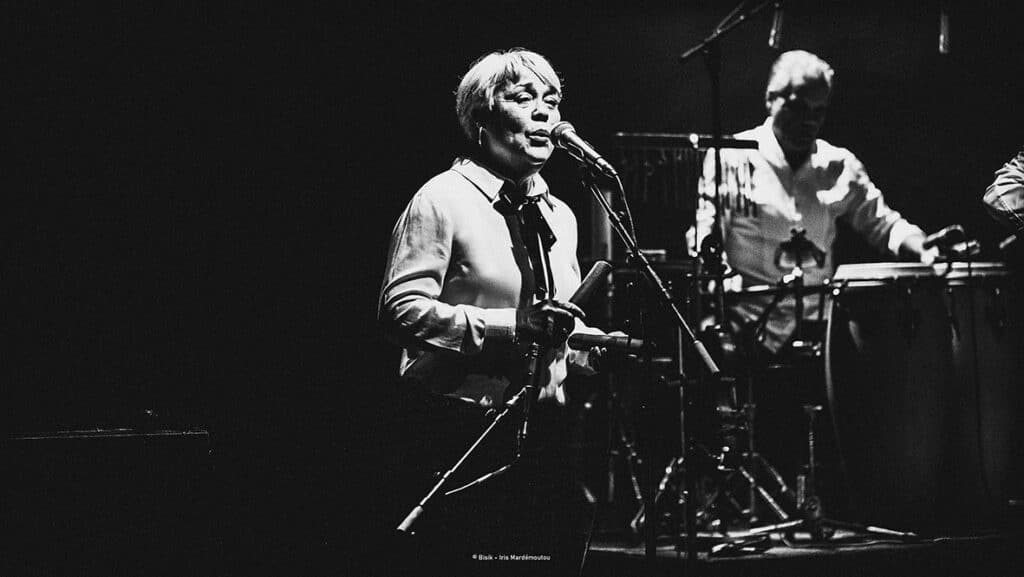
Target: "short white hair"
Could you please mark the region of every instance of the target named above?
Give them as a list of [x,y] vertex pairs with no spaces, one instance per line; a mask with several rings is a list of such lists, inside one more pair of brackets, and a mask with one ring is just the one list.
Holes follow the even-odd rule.
[[542,81],[561,94],[561,81],[549,61],[538,53],[522,48],[513,48],[486,54],[476,60],[462,78],[456,91],[456,112],[464,135],[472,144],[477,141],[480,126],[485,122],[495,106],[495,92],[506,84],[518,82],[526,71],[532,72]]
[[778,96],[787,96],[795,79],[814,79],[823,81],[831,93],[834,72],[831,66],[821,58],[809,52],[801,50],[793,50],[781,54],[772,66],[764,98],[769,102]]

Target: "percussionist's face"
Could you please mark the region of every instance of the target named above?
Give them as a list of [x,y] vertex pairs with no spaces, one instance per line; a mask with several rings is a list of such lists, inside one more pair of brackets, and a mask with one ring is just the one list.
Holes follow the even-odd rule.
[[803,153],[810,150],[824,122],[829,98],[829,89],[823,80],[816,78],[795,78],[790,85],[790,89],[785,94],[777,95],[768,102],[769,112],[773,119],[773,130],[782,150],[788,153]]
[[517,82],[508,84],[495,93],[496,106],[494,115],[485,127],[487,134],[483,144],[486,153],[504,175],[514,180],[521,180],[539,171],[551,155],[554,147],[550,135],[551,129],[560,119],[559,107],[561,96],[555,88],[545,83],[532,72],[527,71]]

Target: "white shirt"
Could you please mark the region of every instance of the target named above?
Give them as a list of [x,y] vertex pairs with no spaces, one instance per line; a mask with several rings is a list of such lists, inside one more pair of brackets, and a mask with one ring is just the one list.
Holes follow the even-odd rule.
[[987,188],[983,198],[984,206],[991,216],[1018,235],[1024,235],[1024,150],[1021,150],[1017,155],[997,171],[993,181]]
[[[414,196],[394,227],[379,305],[379,317],[388,335],[405,346],[399,370],[404,377],[422,382],[436,392],[469,399],[487,406],[501,402],[510,383],[521,387],[523,364],[521,347],[513,345],[522,278],[514,256],[511,235],[504,216],[494,207],[506,180],[470,159],[457,159],[451,169],[430,179]],[[548,254],[554,282],[553,298],[568,299],[581,282],[577,256],[577,220],[567,205],[550,194],[546,182],[536,174],[528,185],[528,196],[542,196],[539,208],[557,239]],[[587,353],[563,346],[551,351],[546,361],[548,377],[539,398],[566,402],[562,384],[570,365],[592,374]],[[599,332],[578,323],[574,332]]]
[[[836,220],[843,219],[873,246],[895,255],[906,237],[923,232],[885,204],[881,191],[872,183],[860,161],[848,150],[817,139],[805,164],[793,171],[775,137],[770,116],[761,126],[737,134],[736,138],[758,141],[758,149],[722,149],[721,156],[723,180],[721,190],[748,197],[756,206],[756,213],[735,209],[736,203],[727,202],[723,213],[724,251],[729,265],[738,272],[744,286],[774,284],[792,271],[792,264],[776,265],[776,252],[781,243],[790,239],[793,227],[804,228],[807,238],[826,254],[823,266],[803,267],[805,287],[820,286],[834,273],[832,249],[836,236]],[[787,296],[768,317],[764,345],[776,353],[788,340],[795,327],[794,309],[795,299]],[[701,186],[702,196],[697,219],[697,241],[702,240],[711,230],[715,209],[710,200],[714,194],[714,153],[710,150],[706,156]],[[755,321],[761,314],[772,298],[741,298],[733,308],[746,321]],[[818,316],[820,297],[804,297],[805,318],[812,319]]]

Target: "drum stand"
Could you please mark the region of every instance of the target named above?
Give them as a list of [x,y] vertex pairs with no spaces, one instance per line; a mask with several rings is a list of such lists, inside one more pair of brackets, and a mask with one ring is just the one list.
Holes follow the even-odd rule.
[[[694,493],[697,511],[696,519],[700,527],[710,531],[719,531],[725,536],[730,520],[748,528],[759,521],[760,504],[766,506],[776,520],[789,521],[793,507],[793,492],[777,469],[761,454],[755,450],[754,418],[756,406],[751,400],[751,387],[748,376],[747,398],[742,406],[737,408],[734,379],[723,377],[720,383],[730,386],[727,405],[717,407],[718,418],[724,422],[717,432],[721,435],[717,451],[711,451],[705,443],[694,442],[700,457],[687,471],[685,458],[681,456],[671,459],[665,468],[654,499],[662,518],[668,517],[673,532],[680,528],[677,517],[680,505],[685,504],[686,494],[683,484],[687,474],[702,476],[702,491]],[[727,335],[719,324],[705,330],[705,340],[718,343],[724,350]],[[645,509],[642,504],[630,525],[633,531],[639,533],[646,523]],[[746,345],[753,343],[762,319],[741,330]],[[742,452],[736,451],[738,447],[726,439],[745,432],[745,446]],[[709,277],[715,276],[720,284],[725,271],[712,268]],[[745,502],[737,496],[742,491],[746,491]],[[670,499],[674,494],[677,498],[674,504]]]
[[868,534],[901,539],[916,539],[917,535],[910,532],[902,532],[880,527],[825,518],[820,500],[816,494],[814,425],[817,413],[823,409],[821,405],[805,405],[803,409],[808,419],[807,449],[808,453],[807,474],[798,476],[797,485],[797,507],[801,517],[770,525],[754,528],[734,536],[744,538],[784,531],[790,540],[795,540],[798,531],[809,534],[812,541],[823,541],[831,538],[837,529],[841,529],[862,535]]
[[[782,476],[773,465],[753,448],[753,404],[748,404],[739,410],[729,410],[733,419],[740,422],[732,428],[748,432],[747,450],[743,452],[738,463],[732,463],[733,448],[727,443],[723,442],[717,452],[710,451],[703,443],[696,443],[701,460],[687,472],[685,457],[675,457],[666,466],[655,496],[658,510],[676,526],[674,518],[678,513],[678,506],[685,504],[686,495],[682,485],[686,475],[705,473],[703,491],[695,494],[698,523],[709,531],[727,534],[726,509],[733,512],[735,519],[748,524],[756,523],[759,502],[765,504],[778,520],[789,521],[791,516],[781,502],[780,495],[790,495],[791,491]],[[646,522],[645,509],[641,506],[630,525],[634,532],[640,533]],[[738,497],[738,493],[745,490],[747,494],[745,505]],[[677,500],[674,504],[664,502],[673,494]],[[765,483],[770,483],[774,486],[771,491]],[[739,482],[743,487],[734,487]]]
[[[776,518],[785,521],[791,517],[780,502],[780,496],[790,496],[791,492],[783,477],[778,471],[763,455],[756,451],[754,429],[755,404],[746,401],[740,410],[735,412],[741,415],[742,423],[736,428],[745,428],[747,432],[747,444],[741,463],[733,471],[740,475],[748,487],[748,509],[742,510],[741,514],[752,525],[759,521],[758,499],[767,505]],[[756,474],[761,471],[774,486],[774,494],[768,490],[764,484],[758,482]],[[729,446],[723,446],[724,453]]]
[[[754,528],[740,534],[741,538],[784,531],[791,541],[798,531],[808,533],[813,541],[829,540],[838,528],[861,535],[869,534],[902,539],[914,539],[918,537],[915,533],[897,531],[880,527],[826,518],[816,488],[815,423],[817,414],[823,409],[821,405],[803,405],[803,411],[807,418],[807,462],[804,473],[797,476],[796,508],[799,518],[784,520],[778,523]],[[757,341],[767,322],[769,314],[778,304],[785,292],[792,292],[795,300],[794,305],[795,326],[792,343],[797,354],[818,354],[818,349],[813,343],[803,340],[804,290],[802,265],[811,257],[821,266],[825,255],[807,239],[804,230],[796,228],[791,231],[791,239],[781,244],[776,254],[776,266],[780,264],[782,256],[788,255],[793,259],[794,265],[791,273],[784,276],[779,283],[780,287],[790,289],[776,293],[775,297],[759,318],[756,324],[753,341]],[[823,307],[819,307],[819,312],[823,312]]]

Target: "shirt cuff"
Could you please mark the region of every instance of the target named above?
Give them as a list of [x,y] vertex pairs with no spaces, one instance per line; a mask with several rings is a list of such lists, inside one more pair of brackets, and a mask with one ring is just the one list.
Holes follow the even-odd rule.
[[503,308],[499,309],[482,309],[482,315],[485,325],[484,335],[485,339],[496,339],[509,342],[514,340],[516,325],[516,309],[512,308]]
[[904,219],[899,219],[892,227],[889,233],[888,248],[891,253],[895,255],[899,255],[899,249],[903,242],[909,237],[916,234],[924,236],[923,231],[918,227],[910,223]]

